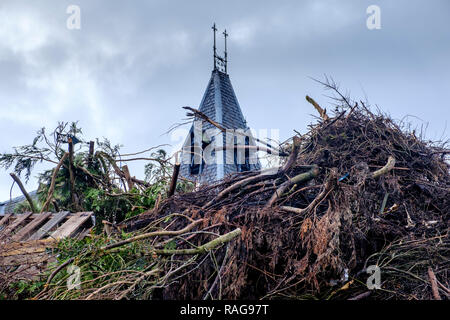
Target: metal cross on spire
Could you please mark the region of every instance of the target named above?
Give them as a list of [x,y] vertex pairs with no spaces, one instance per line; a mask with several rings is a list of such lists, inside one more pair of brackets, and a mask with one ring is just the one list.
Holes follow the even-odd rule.
[[216,50],[216,32],[217,30],[215,22],[212,27],[213,32],[214,36],[214,44],[213,49],[214,65],[214,70],[216,70],[216,59],[217,55]]
[[228,34],[226,30],[226,28],[223,33],[225,42],[224,58],[225,62],[225,73],[227,73],[227,40]]
[[216,28],[216,24],[214,23],[212,27],[214,38],[213,54],[214,56],[214,70],[219,70],[219,71],[227,73],[227,40],[228,34],[225,29],[223,33],[225,40],[225,46],[224,57],[222,57],[217,54],[216,39],[216,33],[218,29]]

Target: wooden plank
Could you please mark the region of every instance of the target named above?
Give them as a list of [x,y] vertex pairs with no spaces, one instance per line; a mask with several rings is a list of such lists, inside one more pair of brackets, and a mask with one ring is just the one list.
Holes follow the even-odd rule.
[[4,257],[0,257],[0,263],[3,267],[10,266],[21,266],[37,264],[47,261],[52,257],[45,252],[36,252],[33,254],[23,254]]
[[69,215],[69,212],[59,212],[43,226],[36,231],[29,239],[30,240],[38,240],[43,238],[56,226]]
[[82,226],[91,216],[93,212],[81,212],[77,213],[68,219],[65,223],[54,232],[52,233],[50,237],[56,239],[60,239],[64,238],[69,237],[78,230],[78,228]]
[[[42,213],[33,213],[31,217],[32,218],[40,216]],[[51,217],[52,217],[58,214],[58,213],[51,212]],[[72,213],[69,213],[68,217],[69,217],[75,214]]]
[[76,237],[75,237],[77,240],[81,240],[88,236],[93,228],[92,226],[91,228],[87,228],[81,231],[80,233],[76,234]]
[[15,270],[9,272],[9,276],[13,279],[22,280],[31,280],[35,281],[42,280],[42,272],[46,271],[46,266],[50,263],[56,262],[55,258],[45,253],[41,253],[30,257],[23,257],[17,256],[5,258],[4,266],[12,266],[19,267]]
[[38,215],[30,222],[25,226],[18,231],[17,233],[12,236],[11,240],[14,241],[21,241],[25,240],[39,227],[53,214],[49,212],[45,213],[43,213]]
[[26,213],[18,215],[15,216],[15,220],[7,226],[2,230],[0,232],[0,238],[8,236],[8,234],[15,230],[18,226],[26,220],[32,213],[33,212],[28,212],[30,213]]
[[48,239],[36,240],[24,242],[20,242],[10,243],[3,245],[0,249],[0,257],[5,257],[17,255],[32,254],[36,253],[45,252],[47,248],[53,248],[56,244],[56,240],[49,238]]
[[4,215],[2,219],[0,221],[0,227],[4,225],[6,225],[6,224],[9,220],[12,214],[9,213],[9,214]]
[[15,278],[20,277],[20,279],[24,279],[32,281],[37,281],[41,278],[39,276],[42,274],[43,268],[38,265],[45,263],[43,262],[47,262],[47,260],[43,260],[43,261],[35,263],[31,264],[33,265],[22,264],[14,273]]

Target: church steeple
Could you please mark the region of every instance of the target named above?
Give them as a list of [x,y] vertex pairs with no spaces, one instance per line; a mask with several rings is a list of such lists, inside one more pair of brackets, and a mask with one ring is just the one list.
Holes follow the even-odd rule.
[[[182,163],[180,169],[180,175],[188,179],[204,183],[211,183],[222,179],[229,174],[242,171],[258,170],[260,165],[255,152],[249,152],[250,148],[242,156],[241,151],[243,146],[256,146],[249,131],[227,71],[227,40],[228,34],[225,29],[223,33],[225,41],[224,57],[217,55],[216,38],[216,24],[212,28],[214,35],[213,51],[214,55],[214,67],[208,84],[198,109],[210,119],[218,123],[228,130],[239,130],[246,133],[249,137],[243,137],[242,135],[232,136],[217,132],[213,135],[207,136],[211,130],[218,130],[212,124],[204,122],[199,128],[193,125],[188,136],[185,141],[182,152]],[[211,151],[217,161],[209,163],[204,159],[211,155]],[[230,148],[230,142],[226,139],[232,139]],[[241,161],[243,157],[245,161]]]

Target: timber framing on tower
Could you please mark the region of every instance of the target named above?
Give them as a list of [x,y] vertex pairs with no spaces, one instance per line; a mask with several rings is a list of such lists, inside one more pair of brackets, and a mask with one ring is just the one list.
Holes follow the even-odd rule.
[[243,114],[229,77],[228,71],[227,32],[223,32],[225,43],[224,56],[217,55],[216,36],[217,29],[215,23],[212,28],[214,36],[213,55],[214,61],[212,73],[199,107],[200,112],[227,129],[226,133],[220,131],[210,123],[203,122],[199,119],[195,120],[183,145],[180,175],[187,179],[201,183],[211,183],[221,180],[228,175],[234,173],[261,169],[254,147],[255,143]]

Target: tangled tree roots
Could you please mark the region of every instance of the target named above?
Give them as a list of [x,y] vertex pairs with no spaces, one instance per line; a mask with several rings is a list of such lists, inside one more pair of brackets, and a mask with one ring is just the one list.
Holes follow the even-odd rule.
[[[183,277],[154,293],[152,297],[181,299],[300,298],[316,297],[323,298],[358,299],[367,297],[413,299],[448,298],[449,242],[448,236],[450,185],[449,167],[445,157],[449,150],[425,142],[413,133],[406,132],[387,116],[373,114],[365,106],[356,106],[338,111],[334,117],[323,117],[306,135],[295,137],[291,157],[276,174],[249,173],[231,177],[217,185],[205,187],[194,193],[176,195],[162,202],[159,207],[124,223],[123,227],[130,231],[146,225],[150,221],[174,212],[182,212],[194,219],[204,219],[201,230],[222,235],[239,227],[242,231],[240,238],[215,251],[213,255]],[[381,290],[369,291],[366,285],[367,268],[371,265],[379,266],[381,273]],[[189,239],[191,244],[198,245],[210,240],[211,234],[202,233]],[[429,269],[436,279],[430,280]],[[183,247],[185,242],[178,241],[178,246]],[[183,225],[170,227],[181,229]]]

